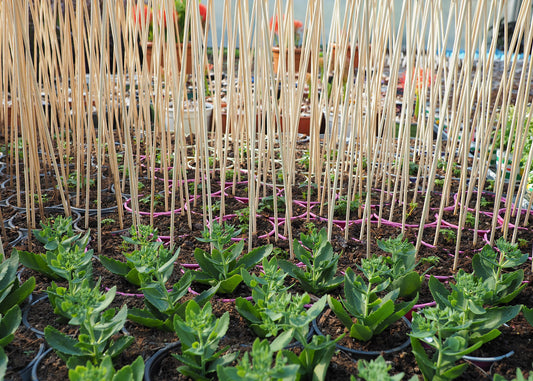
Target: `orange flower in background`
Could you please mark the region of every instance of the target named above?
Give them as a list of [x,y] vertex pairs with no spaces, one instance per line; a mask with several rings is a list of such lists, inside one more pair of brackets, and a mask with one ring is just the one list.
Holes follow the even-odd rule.
[[294,28],[295,30],[299,30],[299,29],[303,28],[303,23],[299,20],[295,20],[294,23]]

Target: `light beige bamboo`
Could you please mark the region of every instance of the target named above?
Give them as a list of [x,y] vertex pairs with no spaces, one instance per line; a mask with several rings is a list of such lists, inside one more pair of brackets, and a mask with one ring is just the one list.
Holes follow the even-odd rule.
[[[431,164],[431,168],[429,172],[428,186],[425,197],[424,202],[422,218],[420,222],[418,235],[416,245],[417,253],[421,244],[425,221],[425,217],[429,208],[430,199],[429,194],[433,187],[437,167],[438,159],[440,156],[444,124],[443,121],[439,126],[436,143],[436,148],[434,152],[434,159]],[[452,51],[452,55],[449,61],[449,65],[453,68],[457,67],[460,40],[461,36],[460,33],[455,35],[454,48]],[[445,102],[449,99],[455,70],[451,69],[447,74],[443,98]],[[443,69],[446,57],[444,49],[441,50],[435,83],[440,83]],[[457,12],[454,2],[451,4],[446,30],[442,41],[447,41],[452,18]],[[447,121],[448,107],[444,102],[441,106],[442,114],[441,120]],[[462,29],[464,17],[464,9],[461,8],[458,22],[459,26],[456,31]],[[437,222],[436,235],[438,235],[442,213],[442,205]],[[447,182],[445,179],[445,186]]]
[[[503,98],[499,123],[501,127],[501,136],[500,147],[503,147],[503,140],[507,117],[507,110],[510,100],[511,94],[510,87],[515,74],[517,61],[513,60],[510,70],[508,68],[509,62],[514,54],[508,54],[518,49],[517,38],[519,29],[517,29],[512,39],[509,50],[507,44],[507,20],[505,19],[504,39],[505,43],[504,50],[505,54],[504,65],[504,69],[500,86],[503,90],[503,94],[508,96]],[[490,243],[492,246],[496,232],[497,216],[498,210],[503,191],[505,172],[501,170],[501,165],[497,165],[496,178],[496,201],[494,207],[494,214],[491,233]],[[520,10],[517,21],[517,25],[523,24],[523,18],[525,17],[526,11],[523,6]],[[504,220],[502,236],[506,239],[507,234],[508,222],[507,211]],[[505,164],[508,161],[511,148],[509,144],[505,153],[501,158]],[[508,139],[511,139],[517,126],[513,120]],[[509,81],[507,81],[507,73],[509,73]]]
[[[516,125],[516,140],[513,148],[514,152],[512,162],[513,163],[509,179],[509,186],[506,197],[510,201],[506,203],[506,211],[504,216],[503,231],[503,236],[506,237],[508,232],[510,218],[514,208],[512,200],[514,199],[514,192],[517,179],[517,171],[521,158],[527,135],[529,132],[529,125],[524,123],[526,109],[527,95],[529,92],[531,82],[527,82],[526,78],[531,80],[531,64],[528,71],[524,70],[522,71],[518,90],[515,111],[513,114],[512,126]],[[521,10],[516,25],[519,29],[515,29],[512,42],[518,37],[517,41],[520,41],[522,37],[526,21],[529,19],[527,10],[531,8],[521,8]],[[514,55],[518,54],[519,47],[519,43],[517,42],[513,54]],[[531,30],[527,33],[531,36]],[[509,99],[511,95],[509,92]],[[529,47],[525,49],[529,50]]]

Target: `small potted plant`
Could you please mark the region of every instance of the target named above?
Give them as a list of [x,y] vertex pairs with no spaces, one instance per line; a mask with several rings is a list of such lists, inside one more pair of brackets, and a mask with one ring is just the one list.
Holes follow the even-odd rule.
[[[298,73],[300,68],[300,63],[302,51],[303,31],[303,23],[298,20],[294,20],[294,27],[293,31],[294,43],[294,48],[293,52],[294,56],[294,69],[295,73]],[[277,73],[280,59],[280,49],[279,44],[280,40],[278,20],[277,16],[273,16],[270,20],[270,30],[274,32],[274,46],[272,47],[273,59],[273,69],[275,73]],[[287,63],[289,59],[288,50],[286,50],[285,57]],[[309,65],[306,71],[310,73],[310,67]]]
[[[142,28],[148,28],[148,42],[146,48],[143,52],[146,56],[146,60],[149,71],[150,70],[154,46],[153,44],[154,36],[154,21],[159,27],[162,35],[167,39],[167,20],[166,13],[162,5],[157,9],[150,8],[144,4],[138,4],[133,6],[133,22],[139,24],[142,33]],[[181,58],[184,46],[183,45],[185,34],[185,24],[186,0],[174,0],[175,7],[172,18],[176,28],[176,33],[175,40],[182,42],[175,47],[178,53],[178,67],[181,67]],[[192,73],[192,59],[190,41],[185,52],[187,54],[184,67],[187,74]],[[199,4],[199,10],[203,26],[207,18],[207,7],[203,4]],[[163,67],[163,60],[161,59],[160,63]],[[154,10],[156,15],[154,19]],[[190,32],[188,37],[190,40]]]

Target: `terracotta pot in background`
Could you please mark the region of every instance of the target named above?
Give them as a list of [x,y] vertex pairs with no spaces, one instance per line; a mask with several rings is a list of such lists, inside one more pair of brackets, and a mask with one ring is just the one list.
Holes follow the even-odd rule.
[[[295,48],[294,51],[294,69],[295,73],[298,73],[300,68],[300,61],[302,57],[302,49],[300,48]],[[280,58],[280,48],[278,47],[272,47],[273,59],[273,69],[276,74],[278,70],[278,65]],[[288,51],[287,52],[286,50],[285,59],[288,64]],[[311,69],[311,65],[308,65],[308,69],[305,71],[309,73]]]
[[[192,56],[192,48],[190,42],[187,47],[187,53],[185,70],[186,74],[192,74],[193,61]],[[152,41],[147,43],[147,48],[145,52],[146,56],[148,70],[151,70],[152,66],[152,59],[154,46]],[[178,53],[177,60],[178,68],[181,68],[181,53],[183,49],[183,44],[176,44],[176,49]],[[162,55],[161,57],[160,64],[163,69],[164,66],[164,60]]]
[[[358,46],[355,47],[354,58],[353,67],[358,69],[359,57]],[[349,61],[351,57],[351,46],[348,46],[346,52],[346,58],[347,62],[346,63],[345,70],[348,70],[349,66]],[[332,44],[332,62],[335,62],[336,56],[336,44]]]

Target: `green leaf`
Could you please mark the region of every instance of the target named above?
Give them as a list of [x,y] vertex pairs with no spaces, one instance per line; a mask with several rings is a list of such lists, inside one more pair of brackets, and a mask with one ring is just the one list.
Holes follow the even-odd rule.
[[475,275],[485,280],[493,276],[492,267],[485,258],[493,257],[495,254],[494,250],[489,245],[485,245],[481,252],[475,254],[472,260],[472,265]]
[[105,268],[112,273],[118,275],[125,277],[131,269],[126,263],[117,260],[101,255],[100,254],[99,259],[100,261]]
[[3,316],[0,315],[0,347],[4,347],[12,341],[14,337],[14,334],[20,325],[22,317],[20,308],[16,305],[14,306]]
[[291,262],[281,259],[278,263],[280,268],[281,268],[292,277],[297,279],[301,281],[301,279],[305,279],[305,275],[304,271],[297,266]]
[[308,318],[309,323],[313,320],[317,318],[323,310],[326,304],[327,300],[327,296],[323,296],[312,305],[307,311],[307,320]]
[[479,334],[478,332],[474,332],[470,337],[469,339],[469,343],[474,344],[480,342],[483,344],[488,342],[494,339],[500,335],[501,333],[498,329],[494,329],[484,334]]
[[178,248],[172,257],[157,270],[160,272],[164,272],[174,266],[174,264],[178,258],[180,252],[180,248]]
[[18,250],[14,249],[10,258],[6,259],[0,263],[0,292],[6,289],[14,283],[16,279],[16,274],[19,262]]
[[131,336],[121,336],[118,340],[114,341],[109,347],[106,352],[106,355],[111,356],[109,357],[114,358],[120,354],[131,345],[135,342],[135,338]]
[[[506,323],[512,319],[517,316],[521,309],[521,305],[514,305],[516,306],[511,306],[495,307],[489,308],[483,316],[483,323],[479,325],[479,329],[481,329],[485,331],[489,331],[497,328]],[[477,325],[475,319],[473,323]]]
[[[267,245],[255,248],[247,254],[237,261],[236,268],[240,268],[242,266],[248,270],[257,264],[265,257],[271,254],[273,249],[273,244]],[[243,243],[244,245],[244,241],[240,241]]]
[[169,311],[172,307],[169,302],[169,294],[167,290],[164,286],[159,283],[153,283],[141,288],[142,291],[147,301],[149,301],[158,311],[163,312]]
[[238,297],[235,302],[235,307],[238,312],[242,316],[247,320],[252,323],[260,324],[261,320],[259,311],[256,308],[250,301],[241,297]]
[[415,356],[418,366],[423,375],[425,380],[432,380],[435,373],[435,366],[432,360],[428,356],[422,344],[422,341],[416,338],[411,337],[411,343],[412,351]]
[[368,341],[369,340],[373,337],[373,333],[372,329],[367,326],[362,325],[358,323],[354,323],[351,327],[350,332],[350,337],[352,337],[358,340],[364,341]]
[[86,354],[85,352],[79,349],[76,345],[78,341],[69,336],[68,336],[51,326],[47,326],[44,331],[45,335],[45,339],[48,344],[57,351],[69,356],[82,356]]
[[294,333],[294,329],[291,329],[284,331],[281,333],[270,343],[270,347],[271,351],[276,352],[281,350],[289,345],[293,337]]
[[470,365],[467,363],[462,363],[442,373],[441,376],[445,379],[452,380],[459,377],[468,367]]
[[144,309],[130,308],[128,311],[128,319],[132,321],[147,327],[156,328],[162,327],[165,322],[155,317],[149,310]]
[[205,305],[217,292],[220,284],[216,284],[218,285],[213,286],[209,289],[204,291],[199,295],[198,295],[193,299],[201,306]]
[[7,355],[6,355],[4,350],[0,346],[0,379],[3,380],[7,369],[8,359]]
[[394,313],[395,308],[393,300],[388,300],[381,304],[379,308],[373,311],[368,316],[364,318],[364,324],[368,326],[376,326],[382,322]]
[[450,293],[442,283],[433,276],[432,275],[428,283],[430,291],[438,306],[442,308],[446,306],[453,308],[449,302],[448,297]]
[[[32,276],[27,280],[22,285],[13,287],[8,295],[4,298],[0,304],[0,313],[4,313],[12,307],[16,305],[19,305],[28,298],[28,297],[33,291],[35,287],[36,282],[35,277]],[[14,282],[18,284],[18,281]]]
[[344,324],[346,328],[350,329],[353,324],[353,322],[350,316],[346,311],[340,302],[334,298],[328,295],[327,299],[330,307],[340,321]]
[[522,312],[525,318],[528,322],[529,324],[533,326],[533,308],[529,308],[525,306],[522,307]]
[[415,295],[420,289],[422,282],[422,278],[416,271],[412,271],[396,279],[391,282],[390,289],[394,289],[399,288],[400,290],[399,297],[405,297],[409,298]]
[[225,280],[220,281],[219,293],[232,293],[236,288],[242,281],[242,276],[239,274],[235,274],[229,278]]
[[139,271],[138,270],[134,268],[135,269],[131,269],[125,276],[125,279],[130,283],[137,286],[142,286],[142,283]]
[[[208,258],[210,257],[210,254],[199,248],[196,248],[194,252],[194,256],[198,264],[204,273],[208,274],[212,279],[218,280],[218,276],[219,272],[218,270],[212,263]],[[198,281],[198,273],[196,279]]]
[[[138,356],[135,361],[131,364],[132,374],[133,377],[128,379],[124,379],[124,381],[142,381],[144,376],[144,372],[145,366],[142,356]],[[112,380],[115,381],[123,381],[118,379],[116,380]]]
[[238,357],[239,353],[240,352],[230,352],[218,358],[212,362],[210,364],[208,368],[207,373],[215,372],[218,366],[223,366],[231,363]]
[[42,254],[36,254],[26,251],[17,251],[19,255],[20,259],[20,263],[24,265],[24,266],[41,273],[54,280],[62,279],[58,276],[51,270],[46,261],[46,256]]

